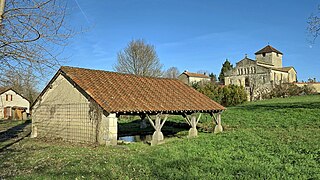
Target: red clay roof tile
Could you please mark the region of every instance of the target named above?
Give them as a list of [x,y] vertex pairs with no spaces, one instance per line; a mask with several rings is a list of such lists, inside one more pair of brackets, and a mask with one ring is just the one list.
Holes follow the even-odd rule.
[[175,111],[204,111],[208,112],[213,111],[220,111],[225,109],[224,107],[194,89],[175,79],[145,77],[127,74],[79,68],[62,66],[59,70],[70,78],[82,89],[89,95],[106,111],[110,113],[123,112],[152,112]]

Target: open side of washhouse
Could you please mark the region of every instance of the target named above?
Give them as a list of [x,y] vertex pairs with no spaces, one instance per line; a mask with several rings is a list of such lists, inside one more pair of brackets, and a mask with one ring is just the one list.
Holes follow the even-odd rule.
[[[192,88],[176,79],[144,77],[140,76],[105,71],[63,66],[58,71],[38,97],[32,106],[33,123],[32,128],[32,137],[48,137],[59,138],[70,141],[83,142],[90,142],[102,144],[117,144],[117,122],[120,115],[132,115],[139,116],[143,119],[148,119],[155,131],[152,138],[151,145],[155,145],[163,142],[163,135],[161,130],[169,115],[180,115],[184,117],[186,121],[190,126],[189,137],[197,136],[197,131],[196,127],[202,113],[209,113],[216,125],[214,132],[222,132],[221,119],[221,114],[225,109],[224,107]],[[196,113],[199,114],[196,118]]]

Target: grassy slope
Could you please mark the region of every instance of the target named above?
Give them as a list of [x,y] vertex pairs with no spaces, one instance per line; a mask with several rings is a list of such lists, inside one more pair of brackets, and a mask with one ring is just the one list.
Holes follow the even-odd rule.
[[[27,139],[16,144],[7,151],[0,153],[0,177],[12,177],[24,179],[37,178],[58,178],[65,179],[76,178],[153,179],[184,179],[243,178],[248,179],[265,178],[306,179],[311,178],[320,179],[320,95],[314,96],[296,97],[284,99],[276,99],[251,103],[236,107],[229,108],[221,117],[226,130],[224,133],[216,135],[209,133],[200,133],[199,137],[193,139],[179,138],[169,138],[165,144],[152,147],[141,143],[112,147],[92,147],[77,145],[72,146],[66,143],[52,143],[31,139]],[[209,126],[212,122],[203,118],[202,126]]]

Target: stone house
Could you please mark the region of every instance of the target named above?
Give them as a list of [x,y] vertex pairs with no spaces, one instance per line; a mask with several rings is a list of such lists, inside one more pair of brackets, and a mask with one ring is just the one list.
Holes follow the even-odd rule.
[[0,88],[0,119],[9,119],[26,120],[27,118],[27,113],[29,113],[30,103],[26,98],[11,88]]
[[283,67],[282,63],[282,59],[283,53],[269,45],[268,45],[255,53],[255,60],[248,58],[246,54],[245,58],[236,63],[235,67],[229,71],[225,73],[225,85],[233,84],[245,87],[247,91],[250,100],[261,98],[263,93],[270,91],[272,87],[276,84],[287,83],[292,83],[297,82],[297,73],[293,66]]
[[184,71],[180,76],[179,74],[178,79],[184,83],[188,85],[192,85],[194,83],[204,81],[210,81],[210,77],[208,75],[204,74],[194,73],[186,71]]
[[155,130],[151,143],[153,145],[163,142],[163,135],[161,129],[167,118],[167,114],[182,115],[191,127],[189,134],[191,136],[196,136],[197,132],[196,127],[197,122],[194,113],[206,113],[210,114],[217,125],[215,129],[216,133],[222,131],[221,120],[221,113],[225,108],[219,104],[176,79],[144,77],[140,76],[97,70],[62,66],[57,72],[32,105],[33,116],[31,137],[35,137],[56,138],[74,142],[81,142],[105,144],[117,144],[117,124],[118,118],[122,115],[130,115],[139,116],[143,119],[147,118]]

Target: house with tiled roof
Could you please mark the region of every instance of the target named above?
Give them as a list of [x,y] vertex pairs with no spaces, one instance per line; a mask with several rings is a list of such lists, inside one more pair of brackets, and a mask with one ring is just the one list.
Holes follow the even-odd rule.
[[11,88],[0,87],[0,119],[6,119],[11,120],[9,119],[22,120],[26,120],[27,118],[27,113],[29,113],[30,102],[22,95],[13,89]]
[[181,74],[178,77],[179,80],[188,85],[192,85],[194,83],[204,81],[210,81],[210,77],[209,76],[205,74],[196,73],[188,72],[187,70],[185,71]]
[[144,77],[128,74],[64,66],[60,68],[55,75],[41,93],[32,106],[33,117],[32,126],[32,137],[48,137],[59,138],[70,141],[83,142],[92,142],[113,144],[117,144],[117,124],[118,118],[122,115],[131,115],[140,116],[142,119],[147,118],[155,130],[151,144],[157,144],[163,140],[161,129],[166,119],[168,114],[182,115],[190,126],[189,136],[197,136],[196,124],[200,120],[195,118],[195,113],[207,113],[212,116],[217,125],[215,131],[218,132],[222,130],[220,117],[224,107],[180,81],[176,79]]
[[246,54],[245,58],[236,63],[235,67],[229,71],[225,73],[225,85],[233,84],[245,87],[249,96],[250,100],[256,99],[260,99],[264,93],[270,91],[272,87],[276,84],[287,83],[292,83],[297,82],[297,73],[294,67],[292,66],[283,67],[282,63],[282,59],[283,53],[268,44],[267,46],[263,48],[255,53],[255,60],[248,58]]

